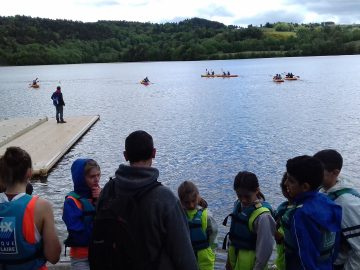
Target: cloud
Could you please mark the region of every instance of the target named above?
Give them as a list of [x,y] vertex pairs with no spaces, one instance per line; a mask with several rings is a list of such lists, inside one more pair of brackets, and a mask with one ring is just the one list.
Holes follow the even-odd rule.
[[360,0],[319,0],[315,1],[311,0],[302,0],[301,2],[293,0],[285,0],[285,5],[291,5],[298,6],[305,10],[306,13],[313,13],[317,14],[318,18],[324,20],[335,20],[340,23],[351,23],[360,22]]
[[113,6],[120,5],[120,3],[118,1],[114,0],[99,0],[95,1],[76,1],[74,2],[82,6],[89,6],[102,7]]
[[160,23],[177,23],[183,21],[187,19],[191,19],[188,17],[175,17],[171,19],[161,20]]
[[211,6],[204,8],[199,9],[197,10],[198,16],[203,18],[206,17],[212,18],[213,17],[233,17],[234,15],[233,13],[229,11],[224,7],[223,6],[211,5]]
[[267,22],[273,23],[278,22],[287,22],[300,23],[304,21],[305,17],[302,13],[297,12],[293,11],[280,10],[278,11],[271,11],[262,13],[255,16],[247,17],[235,20],[234,23],[236,25],[243,25],[243,26],[251,24],[256,25],[264,24]]

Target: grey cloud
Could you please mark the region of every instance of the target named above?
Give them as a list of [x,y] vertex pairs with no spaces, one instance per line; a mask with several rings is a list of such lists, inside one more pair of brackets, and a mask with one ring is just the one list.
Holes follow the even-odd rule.
[[360,22],[360,0],[316,0],[318,1],[308,0],[297,1],[293,0],[286,0],[284,4],[293,5],[300,5],[308,12],[314,12],[321,16],[325,18],[337,17],[340,23],[345,23]]
[[173,17],[175,18],[162,20],[161,19],[160,23],[176,23],[186,20],[184,19],[189,19],[189,17]]
[[278,10],[280,11],[272,11],[259,14],[253,17],[242,18],[234,21],[235,26],[236,25],[247,25],[251,24],[256,25],[264,24],[267,22],[273,23],[278,22],[288,22],[299,23],[303,22],[304,18],[302,14],[294,12],[290,12],[282,10]]
[[214,5],[216,6],[211,6],[197,10],[197,12],[198,16],[202,18],[205,17],[227,17],[232,17],[234,16],[233,13],[232,13],[225,8],[221,6],[218,6]]

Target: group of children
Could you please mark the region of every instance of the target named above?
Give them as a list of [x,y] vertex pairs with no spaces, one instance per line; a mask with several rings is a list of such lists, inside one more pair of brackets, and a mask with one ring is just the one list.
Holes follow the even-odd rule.
[[[226,270],[259,270],[267,269],[275,240],[277,245],[277,254],[274,268],[281,270],[295,270],[299,269],[316,270],[340,269],[351,270],[360,269],[360,195],[353,189],[348,187],[338,179],[342,166],[342,157],[336,150],[322,150],[313,156],[300,156],[287,160],[286,170],[281,182],[281,189],[286,200],[275,211],[266,200],[260,189],[259,182],[255,173],[244,171],[239,172],[234,179],[233,188],[237,196],[232,213],[225,218],[223,225],[227,225],[228,219],[231,219],[230,230],[223,243],[223,248],[227,249]],[[25,217],[20,219],[24,221],[17,225],[16,234],[0,234],[0,242],[12,244],[11,240],[24,234],[26,238],[21,241],[22,246],[9,248],[9,254],[0,249],[0,261],[9,260],[12,249],[24,249],[30,245],[29,258],[44,250],[44,254],[37,260],[31,262],[31,267],[42,267],[47,260],[55,264],[59,259],[60,247],[55,231],[51,208],[46,201],[25,194],[26,186],[31,176],[31,158],[24,150],[14,147],[9,149],[0,160],[0,178],[5,180],[6,192],[0,194],[0,216],[7,216],[10,212],[21,216],[32,210],[34,217],[32,224],[26,223]],[[78,159],[72,164],[71,171],[75,189],[66,195],[63,211],[63,219],[67,227],[69,235],[64,244],[70,247],[71,269],[89,269],[88,248],[92,233],[96,202],[100,195],[100,167],[93,159]],[[200,270],[214,270],[217,225],[207,207],[207,202],[201,197],[198,189],[193,182],[185,181],[178,188],[178,196],[188,221],[191,241]],[[1,231],[7,226],[11,226],[11,221],[0,217]],[[31,269],[29,264],[20,269]],[[17,204],[9,203],[16,200]]]
[[[348,187],[338,179],[342,166],[343,161],[341,155],[335,150],[330,149],[321,151],[312,156],[299,156],[287,161],[286,170],[280,185],[284,196],[287,200],[281,204],[276,211],[265,201],[265,196],[261,193],[258,180],[254,173],[243,171],[238,173],[234,181],[233,188],[237,196],[232,213],[224,221],[222,225],[226,225],[229,217],[231,218],[230,230],[224,241],[223,247],[228,251],[226,266],[226,270],[240,270],[267,269],[267,265],[273,249],[274,239],[277,245],[277,254],[273,268],[281,270],[319,269],[350,270],[360,269],[360,196],[358,192]],[[207,205],[200,196],[197,188],[193,183],[186,181],[180,185],[178,192],[180,200],[185,210],[189,223],[191,238],[194,250],[196,252],[200,270],[207,269],[214,269],[215,256],[211,249],[214,245],[217,230],[214,221],[207,214]]]

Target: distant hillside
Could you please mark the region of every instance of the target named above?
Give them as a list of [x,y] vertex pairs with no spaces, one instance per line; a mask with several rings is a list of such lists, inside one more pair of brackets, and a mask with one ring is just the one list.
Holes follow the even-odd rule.
[[245,28],[234,26],[227,26],[221,23],[198,18],[189,19],[176,23],[157,24],[121,21],[99,21],[95,23],[85,23],[76,21],[43,19],[23,16],[0,17],[0,65],[64,64],[73,63],[140,61],[202,60],[215,59],[228,59],[264,57],[316,55],[360,54],[360,25],[335,25],[331,23],[315,24],[268,23],[260,27],[249,26]]

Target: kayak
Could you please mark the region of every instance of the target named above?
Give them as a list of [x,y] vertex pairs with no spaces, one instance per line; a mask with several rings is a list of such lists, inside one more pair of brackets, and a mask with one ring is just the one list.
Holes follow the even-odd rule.
[[213,78],[217,76],[215,75],[201,75],[201,77],[209,78]]
[[282,79],[273,79],[274,82],[284,82],[284,80]]
[[239,77],[239,75],[223,75],[219,74],[214,76],[218,77],[227,78],[235,77]]
[[38,84],[33,85],[35,84],[31,85],[30,87],[35,88],[39,88],[41,86]]
[[285,77],[285,80],[298,80],[298,79],[295,75],[294,77],[290,78],[292,77]]
[[150,82],[142,80],[141,79],[140,83],[146,86],[150,84]]

